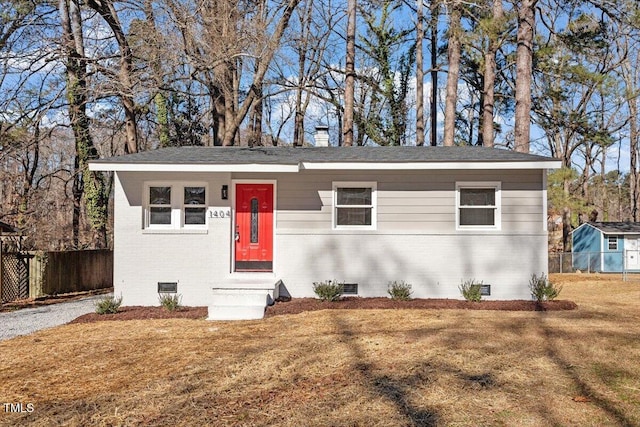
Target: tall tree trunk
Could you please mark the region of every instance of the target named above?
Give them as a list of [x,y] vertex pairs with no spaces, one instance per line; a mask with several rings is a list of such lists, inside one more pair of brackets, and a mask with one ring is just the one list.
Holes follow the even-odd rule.
[[[623,76],[626,87],[625,91],[626,95],[629,113],[629,144],[630,166],[629,174],[631,219],[635,222],[639,221],[640,213],[640,175],[638,169],[638,153],[640,136],[638,126],[638,97],[639,91],[635,78],[637,72],[631,64],[628,58],[622,63]],[[624,47],[628,56],[628,44],[625,43]]]
[[302,146],[304,142],[304,123],[303,100],[303,87],[305,76],[306,48],[305,50],[304,45],[298,52],[298,86],[296,89],[296,99],[294,121],[294,129],[293,146]]
[[74,178],[72,189],[73,196],[72,243],[74,249],[79,248],[79,236],[82,202],[83,194],[86,203],[87,215],[98,236],[97,247],[106,247],[106,235],[108,195],[106,191],[105,178],[101,173],[91,173],[88,169],[88,161],[98,157],[89,129],[90,121],[86,113],[87,99],[87,78],[86,63],[84,52],[80,8],[74,0],[59,0],[59,9],[63,33],[62,42],[66,58],[67,98],[69,105],[69,118],[75,141]]
[[[161,147],[166,147],[171,144],[168,119],[168,111],[167,98],[163,89],[164,83],[164,79],[160,59],[162,57],[161,48],[161,42],[157,39],[152,42],[152,52],[151,67],[155,84],[156,95],[154,97],[154,102],[156,110],[156,120],[158,127],[158,137]],[[159,34],[156,24],[155,14],[153,8],[152,0],[144,0],[144,6],[145,20],[148,27],[152,28],[152,34]]]
[[303,40],[300,46],[297,46],[298,52],[298,85],[296,89],[296,99],[294,121],[294,129],[293,146],[302,146],[304,142],[304,113],[302,109],[303,99],[303,87],[306,83],[305,69],[307,49],[307,37],[308,33],[306,31],[311,16],[305,7],[305,13],[300,15],[300,24],[303,34]]
[[639,218],[640,190],[640,175],[638,172],[638,144],[639,140],[638,119],[637,95],[633,95],[628,98],[628,102],[630,123],[630,131],[629,135],[630,141],[630,180],[632,204],[632,217],[634,222],[637,222]]
[[488,147],[494,147],[494,117],[495,95],[496,65],[496,55],[499,45],[499,39],[501,31],[503,15],[503,9],[502,0],[493,0],[493,24],[490,31],[488,48],[485,57],[484,81],[482,109],[482,145]]
[[424,113],[424,74],[423,51],[424,28],[423,27],[423,0],[417,0],[416,35],[416,145],[423,146],[425,138]]
[[562,228],[563,234],[562,232],[563,237],[562,241],[563,245],[563,252],[569,252],[569,237],[571,233],[572,228],[571,223],[571,213],[569,208],[565,207],[563,210],[563,217]]
[[[248,144],[250,147],[263,145],[262,140],[262,131],[263,109],[263,86],[261,82],[252,87],[252,90],[256,92],[255,95],[256,98],[251,108],[250,119],[250,132]],[[256,70],[258,69],[259,59],[257,59],[255,65]]]
[[438,28],[439,6],[437,1],[431,1],[431,13],[430,30],[431,34],[430,47],[431,71],[431,91],[430,114],[430,146],[437,146],[437,116],[438,94],[438,69],[437,58]]
[[113,4],[110,0],[88,0],[87,5],[99,13],[108,25],[114,34],[120,50],[120,69],[119,74],[120,92],[125,118],[126,141],[125,152],[130,153],[134,153],[138,151],[138,141],[136,111],[133,89],[132,77],[133,73],[133,56],[127,39],[118,18],[117,12]]
[[347,37],[346,41],[345,92],[345,102],[342,132],[343,134],[343,146],[352,146],[354,141],[354,114],[355,92],[355,46],[356,24],[356,0],[348,0],[347,7]]
[[530,150],[530,126],[532,71],[533,43],[535,24],[535,6],[538,0],[521,0],[518,5],[517,16],[518,23],[516,57],[515,122],[515,150],[519,152],[528,153]]
[[448,69],[446,89],[444,134],[443,145],[448,146],[453,146],[455,142],[455,122],[456,116],[457,94],[459,76],[461,52],[461,13],[457,1],[455,0],[451,6],[449,32],[448,55]]

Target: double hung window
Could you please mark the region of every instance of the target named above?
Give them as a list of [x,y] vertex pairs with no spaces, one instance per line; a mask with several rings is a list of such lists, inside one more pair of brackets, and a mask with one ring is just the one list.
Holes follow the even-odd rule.
[[369,182],[365,183],[359,182],[334,182],[333,186],[334,200],[334,209],[333,213],[335,229],[375,229],[376,223],[376,183]]
[[500,229],[501,219],[501,196],[500,183],[474,182],[469,183],[456,183],[456,225],[458,229]]
[[145,228],[152,229],[170,229],[193,228],[201,228],[206,225],[206,212],[207,208],[206,185],[147,184],[146,201]]

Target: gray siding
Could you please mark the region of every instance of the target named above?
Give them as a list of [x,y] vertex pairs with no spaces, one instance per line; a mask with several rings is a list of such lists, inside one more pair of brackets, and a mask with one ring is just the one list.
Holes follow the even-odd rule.
[[[144,184],[149,181],[182,182],[206,182],[208,186],[208,206],[232,209],[232,183],[236,180],[276,180],[276,227],[274,245],[274,281],[281,279],[293,297],[313,296],[312,282],[333,279],[359,284],[361,296],[385,296],[388,281],[403,280],[412,283],[416,297],[437,297],[460,298],[458,287],[462,280],[475,279],[493,285],[491,299],[529,298],[528,281],[531,275],[547,271],[545,216],[543,209],[543,171],[518,170],[514,171],[362,171],[356,172],[312,171],[273,174],[223,173],[143,173],[121,172],[116,174],[115,205],[114,285],[116,294],[123,296],[125,305],[158,305],[157,281],[177,281],[185,305],[207,305],[214,286],[238,282],[238,277],[232,273],[232,218],[209,218],[206,230],[195,233],[177,230],[150,233],[143,229],[143,202]],[[457,231],[455,225],[455,184],[460,182],[501,181],[502,206],[501,231]],[[377,185],[377,230],[332,230],[332,185],[334,181],[375,181]],[[230,200],[220,200],[220,187],[229,184]]]
[[[306,171],[296,174],[282,174],[278,176],[277,216],[278,230],[306,232],[332,231],[332,182],[337,181],[377,181],[377,232],[409,231],[433,234],[455,233],[455,182],[496,181],[502,182],[502,232],[507,233],[539,233],[544,231],[541,171],[520,171],[378,171],[362,172]],[[247,174],[235,174],[236,178],[259,178],[265,175]]]

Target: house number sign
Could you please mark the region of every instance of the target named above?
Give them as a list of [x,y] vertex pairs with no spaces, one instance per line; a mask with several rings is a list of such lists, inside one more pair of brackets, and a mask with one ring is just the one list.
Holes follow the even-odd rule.
[[209,218],[229,218],[231,215],[230,210],[229,208],[219,207],[221,208],[215,207],[210,207],[209,210],[208,214]]

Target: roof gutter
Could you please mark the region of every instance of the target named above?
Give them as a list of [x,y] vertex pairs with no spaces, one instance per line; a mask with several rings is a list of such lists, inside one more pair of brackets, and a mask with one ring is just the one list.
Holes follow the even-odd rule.
[[474,170],[500,170],[529,169],[533,170],[548,169],[559,169],[562,161],[550,160],[548,161],[518,162],[418,162],[326,162],[302,162],[301,169],[312,170],[453,170],[457,169]]
[[125,163],[103,162],[89,162],[89,170],[95,171],[134,172],[265,172],[292,173],[299,172],[300,168],[298,164],[293,165],[289,164],[211,164],[189,163]]
[[298,164],[218,164],[196,163],[123,163],[94,161],[89,163],[89,169],[93,171],[138,172],[256,172],[279,173],[295,173],[301,170],[457,170],[461,169],[468,170],[528,170],[557,169],[561,167],[561,160],[549,160],[547,161],[515,162],[494,162],[490,161],[478,162],[384,162],[302,162]]

